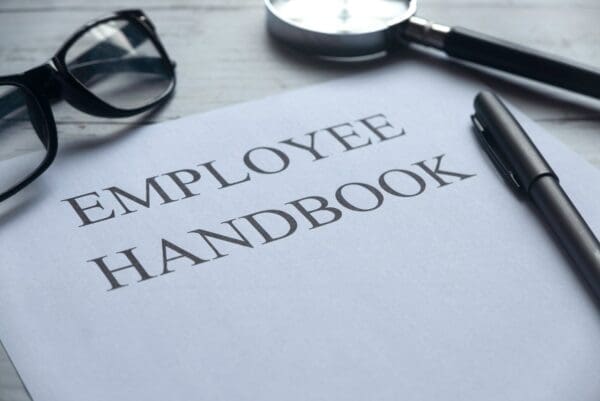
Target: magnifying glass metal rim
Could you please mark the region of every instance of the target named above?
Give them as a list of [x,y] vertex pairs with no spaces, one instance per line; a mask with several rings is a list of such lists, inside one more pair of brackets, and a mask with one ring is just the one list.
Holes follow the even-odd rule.
[[290,20],[281,14],[273,4],[273,0],[264,0],[267,11],[267,26],[270,32],[274,37],[299,50],[323,57],[336,57],[349,58],[373,55],[384,52],[389,48],[392,41],[398,41],[394,37],[395,29],[415,15],[417,8],[417,0],[408,0],[407,10],[397,17],[390,20],[384,28],[361,32],[341,32],[337,33],[325,32],[307,28]]

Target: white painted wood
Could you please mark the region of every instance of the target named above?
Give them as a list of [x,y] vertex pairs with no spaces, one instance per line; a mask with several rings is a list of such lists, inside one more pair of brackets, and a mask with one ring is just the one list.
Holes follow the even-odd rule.
[[[118,8],[143,8],[154,21],[172,58],[178,62],[178,89],[175,97],[167,106],[143,120],[109,120],[90,117],[71,108],[63,102],[54,108],[62,147],[98,146],[98,140],[127,132],[133,124],[158,122],[282,92],[288,90],[378,68],[387,63],[400,62],[399,55],[367,64],[336,64],[310,59],[277,46],[265,33],[262,0],[106,0],[100,2],[87,0],[1,0],[0,8],[0,74],[19,72],[45,61],[76,28],[89,19]],[[446,24],[467,27],[589,64],[600,68],[600,0],[420,0],[419,15]],[[425,62],[434,61],[457,68],[480,78],[519,107],[553,134],[596,166],[600,166],[600,102],[500,74],[481,72],[439,59],[427,52],[409,51],[399,52],[406,57],[421,57]],[[29,399],[5,354],[0,350],[0,401],[24,401]]]

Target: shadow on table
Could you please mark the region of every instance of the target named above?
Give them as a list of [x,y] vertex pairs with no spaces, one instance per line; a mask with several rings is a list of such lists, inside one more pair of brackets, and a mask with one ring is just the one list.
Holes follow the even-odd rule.
[[119,119],[112,119],[109,121],[115,121],[119,123],[114,125],[115,129],[107,133],[99,135],[81,137],[81,139],[71,138],[68,142],[59,144],[60,157],[68,156],[70,153],[88,149],[92,149],[96,147],[115,142],[127,135],[134,129],[144,125],[148,125],[156,123],[155,117],[161,113],[167,106],[171,102],[172,98],[165,102],[155,108],[133,119],[129,118],[127,120]]
[[439,51],[414,45],[397,48],[386,55],[357,61],[337,61],[317,57],[292,49],[273,38],[268,36],[269,45],[274,52],[288,60],[309,69],[331,72],[338,72],[346,76],[351,74],[376,70],[383,67],[399,63],[406,59],[415,60],[437,67],[441,72],[455,74],[484,84],[499,92],[504,96],[508,96],[510,100],[531,105],[536,108],[560,112],[556,119],[565,119],[565,115],[570,116],[578,120],[600,120],[600,100],[582,95],[507,73],[474,64],[451,58]]

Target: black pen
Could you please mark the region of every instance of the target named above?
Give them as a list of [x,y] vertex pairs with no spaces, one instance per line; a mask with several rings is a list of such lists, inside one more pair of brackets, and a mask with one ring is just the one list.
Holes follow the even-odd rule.
[[498,97],[492,93],[482,92],[477,95],[474,103],[475,113],[472,117],[481,144],[507,182],[518,192],[528,197],[535,205],[554,232],[600,301],[600,243],[562,188],[557,176],[521,126]]

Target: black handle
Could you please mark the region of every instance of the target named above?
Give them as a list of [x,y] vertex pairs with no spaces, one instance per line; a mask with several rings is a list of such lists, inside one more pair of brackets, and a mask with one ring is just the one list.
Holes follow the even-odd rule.
[[505,71],[600,99],[600,71],[565,59],[528,48],[459,27],[455,27],[450,30],[445,39],[444,49],[448,55]]

